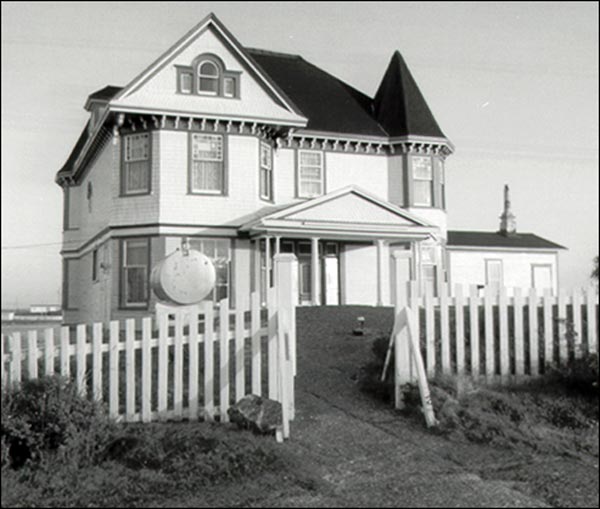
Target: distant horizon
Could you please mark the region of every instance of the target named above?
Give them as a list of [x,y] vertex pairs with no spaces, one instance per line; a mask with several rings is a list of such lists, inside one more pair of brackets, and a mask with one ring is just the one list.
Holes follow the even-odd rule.
[[62,191],[53,180],[72,150],[90,114],[82,108],[89,95],[107,85],[124,86],[210,12],[214,12],[243,46],[299,55],[372,98],[395,50],[400,51],[441,129],[457,149],[446,161],[446,198],[449,230],[497,232],[501,211],[503,186],[508,183],[518,232],[532,233],[567,248],[559,254],[560,287],[565,290],[594,284],[591,277],[599,240],[598,199],[598,3],[585,2],[553,3],[353,2],[350,9],[344,2],[294,3],[260,2],[104,2],[84,3],[2,2],[2,308],[61,302]]

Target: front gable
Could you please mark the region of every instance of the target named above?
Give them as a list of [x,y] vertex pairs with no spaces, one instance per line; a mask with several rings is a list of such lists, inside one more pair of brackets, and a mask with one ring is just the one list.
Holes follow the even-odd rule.
[[[113,111],[159,112],[178,114],[209,115],[219,118],[253,121],[263,121],[302,127],[306,124],[306,120],[292,103],[248,56],[242,47],[214,16],[210,15],[131,82],[109,103]],[[236,91],[227,98],[223,94],[213,95],[199,94],[196,85],[190,94],[183,92],[178,78],[182,72],[193,71],[197,80],[197,64],[206,57],[221,66],[220,72],[231,78],[235,83]]]

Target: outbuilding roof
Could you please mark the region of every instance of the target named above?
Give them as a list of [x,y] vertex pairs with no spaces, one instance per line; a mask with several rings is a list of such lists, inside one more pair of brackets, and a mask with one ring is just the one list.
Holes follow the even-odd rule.
[[553,250],[562,249],[566,249],[565,247],[531,233],[517,233],[509,235],[505,235],[498,232],[472,231],[448,231],[447,243],[447,247],[470,247],[493,248],[511,248],[527,250],[532,249],[549,249]]

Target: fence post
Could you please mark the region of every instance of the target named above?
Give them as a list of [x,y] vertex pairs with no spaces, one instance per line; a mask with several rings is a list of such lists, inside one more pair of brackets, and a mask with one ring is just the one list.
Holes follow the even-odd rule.
[[276,254],[274,258],[276,280],[275,285],[277,293],[277,312],[279,344],[280,374],[285,378],[281,378],[280,395],[282,406],[288,406],[284,411],[284,436],[285,438],[286,417],[290,420],[294,419],[295,408],[294,389],[294,377],[296,373],[296,317],[295,310],[298,299],[298,263],[295,255],[287,253],[285,254]]
[[[401,386],[412,381],[411,370],[411,353],[407,327],[407,323],[397,323],[394,328],[396,332],[394,339],[394,383],[395,407],[401,410],[404,406],[403,397]],[[408,294],[409,283],[408,279],[402,276],[408,276],[408,271],[403,269],[402,264],[409,260],[409,253],[405,253],[400,251],[393,252],[395,282],[393,282],[395,289],[395,320],[401,320],[406,321],[406,315],[400,312],[409,305]]]

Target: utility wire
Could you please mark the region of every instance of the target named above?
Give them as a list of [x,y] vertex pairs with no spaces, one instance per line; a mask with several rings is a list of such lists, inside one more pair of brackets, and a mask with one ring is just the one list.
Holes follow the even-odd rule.
[[53,246],[71,244],[78,243],[83,241],[86,239],[79,239],[75,240],[72,240],[64,242],[47,243],[41,244],[27,244],[11,246],[2,246],[1,249],[4,250],[27,249],[32,248],[46,247]]

